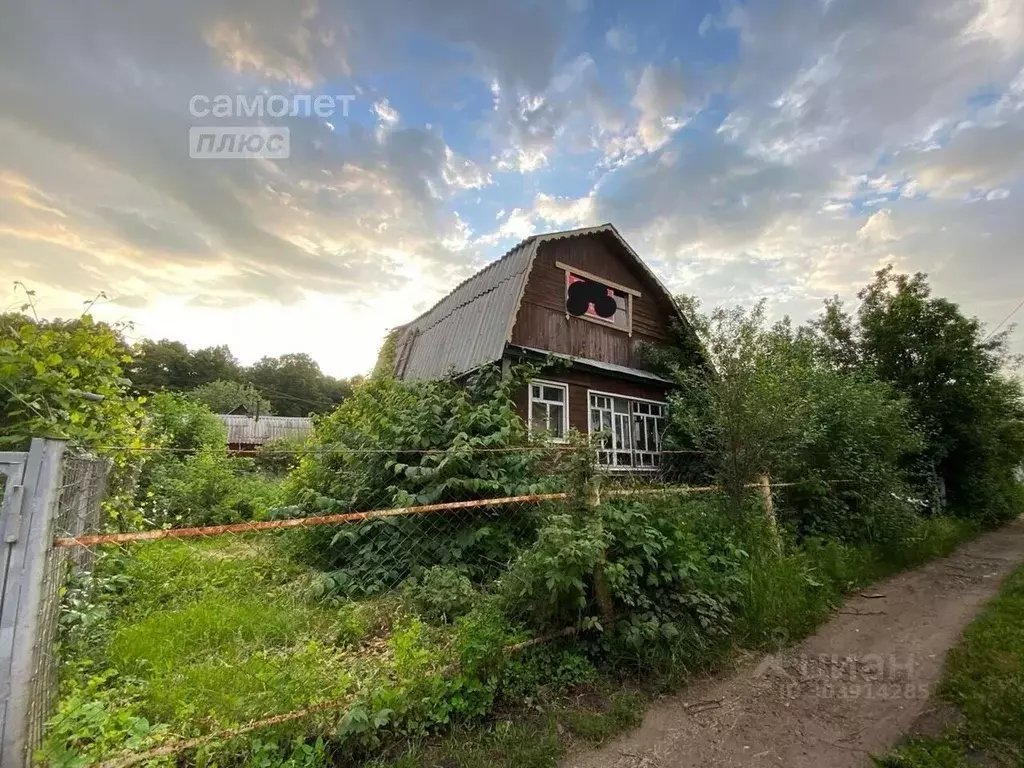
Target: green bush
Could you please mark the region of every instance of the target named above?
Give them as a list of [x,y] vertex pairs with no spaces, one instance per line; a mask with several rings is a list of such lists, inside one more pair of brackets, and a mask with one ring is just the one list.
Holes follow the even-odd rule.
[[185,454],[202,450],[211,450],[226,447],[226,427],[207,406],[185,394],[159,391],[150,398],[146,410],[150,439],[155,447],[163,448],[169,454]]
[[706,318],[696,320],[705,330],[709,351],[718,366],[718,376],[708,376],[700,369],[675,367],[671,371],[682,386],[670,397],[668,441],[679,447],[710,451],[705,461],[713,479],[728,490],[734,514],[741,511],[748,486],[766,473],[779,485],[779,518],[801,536],[823,536],[855,543],[880,542],[902,535],[902,528],[912,519],[911,492],[905,473],[905,464],[924,443],[913,427],[909,403],[896,395],[892,387],[867,373],[836,370],[823,362],[804,328],[795,332],[787,321],[768,326],[763,304],[751,311],[719,309]]
[[310,452],[286,482],[287,500],[305,514],[329,514],[357,510],[530,493],[540,486],[539,462],[544,453],[542,444],[532,448],[526,426],[516,412],[513,395],[530,375],[530,369],[520,369],[505,378],[496,366],[488,366],[464,382],[371,380],[357,386],[352,396],[317,425]]
[[[531,372],[521,368],[504,378],[497,367],[486,367],[459,385],[450,381],[406,382],[384,379],[365,381],[339,408],[319,422],[308,452],[284,483],[287,516],[325,515],[389,507],[534,493],[549,489],[540,467],[545,447],[530,442],[527,428],[515,410],[513,395]],[[437,565],[457,566],[475,583],[495,577],[532,536],[531,515],[502,508],[447,515],[385,518],[333,529],[313,529],[296,532],[288,541],[291,553],[325,571],[325,592],[349,596],[381,594],[425,568]]]
[[979,319],[966,316],[955,302],[933,295],[925,274],[896,274],[891,265],[877,272],[874,280],[857,295],[860,301],[855,317],[845,313],[837,299],[827,303],[823,316],[811,326],[820,357],[834,370],[869,375],[886,382],[906,399],[925,439],[915,456],[919,495],[943,499],[953,514],[985,525],[1018,517],[1024,504],[1024,493],[1016,473],[1024,460],[1024,395],[1020,378],[1013,376],[1016,361],[1009,346],[1011,329],[990,334]]
[[264,518],[281,500],[279,483],[258,472],[253,459],[230,456],[227,451],[225,427],[207,406],[183,394],[160,392],[152,397],[148,407],[149,433],[157,449],[143,466],[136,494],[137,503],[143,512],[146,525],[179,527],[223,524]]
[[728,636],[741,596],[742,574],[747,555],[723,526],[707,522],[709,509],[721,518],[725,507],[704,501],[688,502],[677,498],[658,501],[617,501],[603,504],[598,509],[551,513],[539,528],[535,545],[525,550],[509,573],[501,579],[498,591],[506,614],[536,629],[576,626],[600,629],[601,609],[595,602],[595,579],[599,573],[608,586],[615,613],[621,618],[604,646],[621,660],[652,663],[700,653]]
[[403,584],[402,591],[404,597],[425,620],[436,622],[450,622],[468,612],[472,607],[478,595],[471,581],[462,573],[455,569],[442,566],[434,566],[411,578]]
[[253,457],[257,468],[266,473],[277,476],[282,476],[298,467],[303,453],[307,446],[307,440],[303,438],[297,438],[281,437],[267,442],[260,446]]
[[[54,437],[67,439],[72,448],[94,450],[98,447],[120,446],[135,447],[140,445],[140,401],[129,394],[123,368],[131,359],[117,329],[95,321],[87,314],[74,321],[39,321],[17,314],[0,314],[0,450],[26,450],[32,437]],[[32,308],[34,295],[30,292],[24,309]]]
[[142,503],[145,516],[150,525],[177,527],[226,524],[240,521],[264,519],[280,500],[279,485],[257,472],[252,459],[230,456],[224,451],[205,451],[188,456],[157,462],[147,473],[148,492]]

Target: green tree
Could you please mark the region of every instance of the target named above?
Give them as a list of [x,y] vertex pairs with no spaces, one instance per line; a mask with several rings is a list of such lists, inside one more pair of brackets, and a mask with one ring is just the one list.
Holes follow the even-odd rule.
[[910,517],[907,488],[902,468],[906,458],[921,448],[921,440],[910,424],[908,403],[896,395],[890,386],[865,373],[840,371],[824,363],[806,332],[795,331],[787,319],[770,327],[766,322],[763,302],[750,311],[720,308],[697,321],[716,369],[715,376],[698,375],[692,366],[675,368],[680,387],[670,400],[670,440],[684,447],[708,451],[705,459],[715,480],[725,485],[737,514],[744,509],[743,500],[760,473],[768,473],[780,486],[780,517],[805,535],[823,535],[853,541],[887,541],[901,535],[901,527]]
[[150,438],[157,447],[167,449],[169,453],[186,453],[204,450],[226,450],[226,427],[207,406],[184,394],[168,392],[160,392],[151,397],[147,409]]
[[374,379],[393,377],[396,360],[398,340],[403,329],[401,326],[388,331],[380,348],[378,354],[374,367],[370,375]]
[[352,392],[347,383],[325,375],[315,361],[304,352],[273,357],[264,357],[246,371],[247,379],[270,401],[275,413],[284,416],[305,416],[311,413],[325,413],[332,410]]
[[[459,384],[447,380],[406,382],[390,378],[365,381],[340,407],[318,421],[316,433],[296,469],[284,480],[283,489],[289,515],[322,515],[379,508],[540,492],[562,474],[556,465],[540,466],[544,456],[551,458],[543,446],[531,444],[526,425],[516,411],[512,394],[525,385],[530,369],[517,368],[506,378],[496,366],[487,366]],[[293,542],[299,555],[332,572],[327,588],[349,594],[381,592],[422,567],[459,562],[471,579],[494,574],[495,564],[508,563],[531,522],[525,517],[488,512],[480,515],[438,515],[425,522],[415,516],[374,520],[336,532],[324,527],[296,532]]]
[[140,402],[128,392],[123,367],[131,361],[115,328],[102,323],[97,323],[87,314],[74,321],[39,322],[24,315],[0,316],[0,446],[9,450],[25,449],[31,437],[49,436],[67,439],[72,446],[89,449],[99,446],[133,446],[139,444]]
[[[936,481],[956,514],[988,522],[1019,515],[1024,501],[1015,473],[1024,461],[1024,402],[1019,381],[1006,375],[1015,362],[1008,352],[1008,331],[987,336],[979,320],[965,316],[956,303],[933,295],[925,274],[898,274],[888,267],[876,273],[875,280],[859,293],[861,303],[855,319],[843,312],[838,302],[832,301],[812,332],[822,356],[835,367],[863,369],[888,382],[908,399],[927,438],[920,454],[922,468]],[[923,485],[932,479],[927,476],[919,478]]]
[[238,381],[241,376],[241,367],[227,346],[223,345],[192,351],[183,343],[166,339],[158,340],[143,339],[135,347],[135,358],[128,370],[128,375],[136,389],[143,392],[154,392],[163,389],[188,390],[218,380]]
[[273,411],[269,400],[264,397],[252,386],[233,381],[220,380],[201,385],[191,392],[192,397],[205,405],[217,414],[227,414],[242,406],[249,414],[271,415]]

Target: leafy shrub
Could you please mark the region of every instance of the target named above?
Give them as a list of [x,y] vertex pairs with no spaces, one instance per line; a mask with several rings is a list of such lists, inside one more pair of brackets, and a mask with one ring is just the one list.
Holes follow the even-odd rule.
[[283,476],[297,467],[302,457],[302,452],[308,443],[305,438],[282,437],[266,442],[259,447],[253,457],[256,467],[263,472],[274,475]]
[[677,498],[658,501],[639,502],[625,500],[601,505],[602,524],[611,537],[604,568],[618,612],[627,615],[626,620],[616,624],[617,654],[646,663],[693,661],[727,639],[741,601],[741,582],[748,554],[724,528],[706,524],[704,514],[710,506],[716,519],[725,515],[725,504],[704,501],[691,504]]
[[155,447],[167,449],[168,453],[186,453],[204,450],[222,449],[226,447],[226,427],[207,406],[185,394],[168,392],[158,392],[151,397],[146,408],[150,439]]
[[450,622],[469,611],[477,597],[477,592],[469,578],[456,569],[442,566],[433,566],[403,583],[402,591],[404,596],[425,620],[437,622]]
[[159,744],[171,737],[170,726],[164,723],[154,723],[141,714],[141,692],[137,683],[130,686],[128,696],[125,689],[111,686],[118,676],[114,671],[108,670],[87,678],[82,684],[71,681],[60,701],[57,711],[48,722],[44,743],[35,756],[37,762],[56,768],[84,768],[97,763],[105,756],[125,750],[143,750]]
[[[25,450],[31,438],[47,436],[67,439],[72,447],[91,450],[98,446],[139,446],[140,402],[129,394],[123,368],[131,359],[115,328],[96,322],[87,314],[74,321],[40,322],[21,315],[6,314],[0,317],[0,450]],[[30,291],[24,310],[32,307],[32,295]]]
[[509,659],[506,666],[502,691],[505,698],[522,699],[535,696],[538,690],[544,689],[554,694],[562,694],[577,686],[595,683],[599,677],[599,672],[592,659],[584,653],[579,644],[565,641],[530,648]]
[[875,273],[875,279],[858,294],[860,303],[855,317],[845,312],[837,299],[827,303],[823,317],[812,328],[821,356],[835,369],[868,374],[886,382],[907,399],[926,439],[917,453],[920,495],[944,497],[952,514],[983,524],[993,524],[1018,516],[1024,504],[1024,493],[1016,473],[1024,458],[1024,395],[1019,377],[1011,375],[1017,363],[1009,348],[1010,329],[988,334],[980,320],[964,315],[957,303],[933,295],[925,274],[898,274],[889,266]]
[[232,456],[227,453],[225,426],[206,406],[182,394],[162,392],[152,396],[148,410],[150,436],[160,451],[155,452],[143,467],[136,496],[150,526],[191,526],[220,524],[262,519],[280,502],[279,484],[256,472],[256,464],[252,459]]
[[764,472],[781,485],[779,518],[801,536],[824,536],[854,543],[881,542],[900,536],[912,520],[911,491],[904,471],[924,442],[913,426],[909,402],[867,371],[843,371],[829,366],[821,357],[806,328],[795,331],[787,321],[768,327],[763,303],[751,311],[718,309],[707,318],[697,318],[719,371],[716,377],[691,368],[672,369],[681,386],[670,398],[668,441],[680,447],[711,451],[706,461],[713,479],[728,489],[734,513],[742,510],[748,485]]
[[511,570],[501,578],[499,589],[505,611],[533,628],[563,627],[575,624],[594,613],[591,604],[593,575],[611,541],[603,529],[597,516],[555,511],[546,517],[537,534],[537,541],[522,553]]
[[[285,479],[286,515],[326,515],[386,507],[534,493],[548,489],[539,468],[544,446],[533,445],[511,397],[530,372],[523,368],[504,378],[496,367],[487,367],[462,384],[447,381],[401,382],[390,379],[370,380],[357,386],[352,397],[318,423],[311,447],[323,449],[304,454],[298,468]],[[459,566],[474,583],[495,576],[516,555],[521,542],[530,539],[532,524],[529,515],[510,516],[504,508],[465,515],[392,518],[367,521],[356,526],[298,531],[290,539],[290,552],[328,572],[332,593],[351,596],[377,594],[393,588],[421,569],[436,565]]]
[[318,423],[311,447],[323,448],[305,456],[286,484],[288,501],[305,514],[328,514],[383,507],[530,493],[537,489],[542,446],[531,447],[527,427],[516,412],[512,395],[530,375],[530,369],[517,369],[512,376],[504,377],[495,365],[477,371],[467,382],[371,380],[358,385],[350,398]]
[[279,500],[279,488],[276,483],[258,473],[251,459],[231,456],[221,451],[206,451],[192,455],[158,462],[147,473],[148,492],[143,502],[149,524],[179,526],[219,525],[242,521],[263,519]]
[[332,528],[324,527],[290,532],[283,544],[284,550],[293,557],[321,569],[324,574],[318,579],[319,597],[342,597],[349,598],[379,595],[393,589],[414,574],[436,565],[456,567],[476,584],[496,578],[533,537],[534,513],[523,511],[510,516],[507,510],[492,511],[468,516],[395,516]]
[[502,578],[499,592],[507,614],[535,628],[559,628],[576,625],[601,629],[594,597],[595,576],[600,572],[609,587],[616,614],[621,618],[606,646],[621,658],[668,658],[696,637],[725,638],[741,599],[741,573],[747,555],[727,534],[703,523],[706,502],[688,503],[677,499],[660,502],[617,501],[603,504],[599,509],[552,513],[543,522],[534,545],[522,553],[514,568]]

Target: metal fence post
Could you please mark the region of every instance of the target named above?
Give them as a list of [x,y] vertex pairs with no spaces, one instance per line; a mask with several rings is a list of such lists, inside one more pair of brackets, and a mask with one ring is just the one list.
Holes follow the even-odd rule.
[[19,509],[11,509],[12,519],[7,520],[4,546],[10,547],[0,603],[0,726],[0,766],[15,768],[30,765],[29,747],[33,746],[29,732],[33,693],[32,683],[40,653],[49,651],[38,647],[41,599],[61,484],[61,470],[65,444],[62,440],[32,439],[25,470],[23,498]]

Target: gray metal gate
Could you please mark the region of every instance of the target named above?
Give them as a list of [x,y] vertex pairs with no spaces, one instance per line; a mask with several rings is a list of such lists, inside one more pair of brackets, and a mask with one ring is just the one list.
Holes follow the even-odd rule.
[[50,628],[57,618],[55,605],[50,616],[42,610],[45,576],[52,547],[53,530],[61,484],[61,470],[65,444],[60,440],[33,439],[28,453],[0,453],[0,472],[3,476],[3,501],[0,507],[0,569],[0,715],[0,766],[15,768],[30,764],[30,750],[38,745],[49,709],[52,693],[44,689],[43,668],[52,650],[41,641],[41,634],[52,637]]

